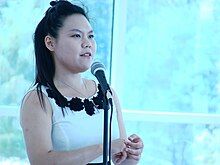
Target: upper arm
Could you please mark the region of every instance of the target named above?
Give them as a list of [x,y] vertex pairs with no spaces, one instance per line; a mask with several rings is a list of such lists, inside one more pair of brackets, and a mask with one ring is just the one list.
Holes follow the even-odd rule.
[[51,120],[52,110],[50,105],[48,99],[47,100],[43,94],[43,98],[45,101],[45,108],[43,109],[40,103],[37,93],[37,91],[32,91],[26,95],[20,111],[20,121],[24,136],[26,146],[28,155],[30,162],[34,164],[40,162],[40,158],[41,160],[46,155],[49,150],[52,150],[51,133]]
[[117,95],[113,89],[111,88],[113,99],[115,106],[117,114],[117,119],[119,127],[120,134],[120,138],[125,139],[127,138],[126,131],[124,124],[122,112],[120,103]]

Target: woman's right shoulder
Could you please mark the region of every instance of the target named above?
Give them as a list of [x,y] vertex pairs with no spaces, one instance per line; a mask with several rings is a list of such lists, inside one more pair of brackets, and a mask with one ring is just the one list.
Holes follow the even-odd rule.
[[[38,92],[36,88],[32,88],[34,89],[29,90],[24,97],[21,104],[21,110],[20,108],[21,113],[30,113],[35,112],[39,113],[44,112],[48,112],[52,114],[52,110],[47,96],[42,92],[42,95]],[[39,97],[42,96],[42,99]]]
[[35,105],[35,106],[39,104],[40,102],[38,93],[36,89],[32,89],[28,91],[25,95],[22,100],[22,106],[28,104]]
[[25,133],[26,135],[25,134],[26,137],[33,133],[33,130],[36,129],[39,131],[39,129],[43,129],[44,124],[50,125],[52,118],[52,109],[50,105],[50,103],[48,99],[44,93],[42,93],[42,97],[44,102],[43,106],[42,104],[39,97],[37,90],[29,90],[27,94],[24,97],[21,105],[20,112],[20,123],[21,127]]

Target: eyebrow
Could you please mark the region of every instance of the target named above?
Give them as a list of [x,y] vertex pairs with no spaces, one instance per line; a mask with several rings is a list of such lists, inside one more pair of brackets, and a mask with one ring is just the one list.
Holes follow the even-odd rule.
[[[73,32],[71,31],[76,31],[82,33],[84,32],[78,29],[72,29],[69,31]],[[91,30],[87,33],[93,33],[95,31]]]

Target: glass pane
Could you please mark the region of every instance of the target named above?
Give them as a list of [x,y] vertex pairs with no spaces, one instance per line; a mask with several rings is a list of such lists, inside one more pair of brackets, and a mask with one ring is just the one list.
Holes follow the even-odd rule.
[[186,124],[164,123],[158,123],[130,121],[126,121],[126,126],[128,135],[133,134],[135,129],[137,134],[141,136],[145,144],[140,163],[140,165],[152,164],[153,165],[216,165],[220,164],[220,125],[196,125]]
[[28,164],[27,158],[23,136],[21,129],[19,125],[19,122],[17,117],[0,117],[0,160],[0,164],[10,164],[14,163],[19,164]]
[[123,81],[120,89],[120,97],[123,103],[123,109],[137,109],[157,111],[174,111],[191,112],[214,113],[220,113],[219,75],[220,65],[220,58],[219,54],[220,50],[219,42],[220,38],[220,1],[216,0],[203,0],[199,1],[193,0],[139,0],[135,1],[131,0],[127,0],[126,10],[121,12],[126,12],[126,26],[124,54],[120,69],[124,71],[120,77]]

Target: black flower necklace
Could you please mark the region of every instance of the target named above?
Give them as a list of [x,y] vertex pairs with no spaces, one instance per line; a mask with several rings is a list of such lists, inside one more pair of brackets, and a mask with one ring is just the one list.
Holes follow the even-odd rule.
[[72,111],[77,112],[84,110],[85,110],[86,114],[87,114],[90,116],[94,115],[96,111],[96,109],[103,109],[103,100],[104,96],[101,90],[101,87],[99,83],[98,85],[96,94],[89,98],[86,97],[84,98],[75,97],[68,99],[60,93],[55,92],[54,90],[49,87],[47,87],[46,91],[49,97],[55,100],[55,102],[63,111],[63,108],[68,108]]

